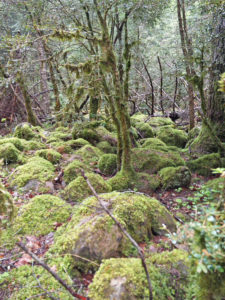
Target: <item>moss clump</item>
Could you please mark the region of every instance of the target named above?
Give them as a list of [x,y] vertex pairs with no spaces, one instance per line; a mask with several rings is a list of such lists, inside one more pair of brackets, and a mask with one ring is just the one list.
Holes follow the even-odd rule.
[[[14,212],[14,208],[12,196],[10,194],[3,186],[0,182],[0,215],[6,214],[5,215],[9,216],[10,219],[12,219]],[[0,223],[1,225],[1,220]],[[1,229],[0,231],[1,233]]]
[[175,167],[185,165],[184,161],[181,157],[179,153],[171,152],[167,152],[167,153],[160,151],[150,149],[146,148],[135,148],[137,149],[133,149],[132,159],[133,161],[133,165],[136,171],[140,172],[144,172],[152,174],[156,173],[161,169],[167,167]]
[[149,125],[153,127],[169,126],[175,127],[174,126],[174,125],[173,121],[169,118],[159,117],[151,117],[149,121],[148,122]]
[[103,152],[106,153],[110,153],[115,154],[116,152],[116,147],[111,146],[109,142],[105,141],[101,141],[103,142],[100,142],[95,146]]
[[164,168],[159,171],[159,175],[161,178],[162,185],[164,189],[168,189],[182,187],[187,187],[190,185],[191,179],[191,174],[189,169],[188,168],[184,166],[179,166],[181,167],[170,167]]
[[[93,281],[89,287],[89,297],[94,300],[111,299],[119,299],[124,300],[131,299],[136,300],[148,298],[149,294],[146,276],[140,259],[136,258],[112,258],[103,262],[95,276]],[[188,262],[188,255],[183,251],[179,250],[175,250],[171,252],[165,252],[158,254],[153,254],[151,258],[147,259],[147,263],[152,285],[153,295],[154,299],[163,300],[172,299],[177,300],[181,300],[185,299],[186,292],[186,288],[189,284],[188,271],[189,267]]]
[[53,142],[50,144],[52,148],[53,148],[58,152],[61,154],[67,153],[68,154],[72,152],[71,141],[64,142],[62,141],[56,141],[58,142]]
[[59,132],[55,132],[51,133],[46,142],[47,143],[49,144],[53,142],[62,141],[68,141],[72,138],[71,134],[67,133]]
[[188,161],[187,164],[191,171],[203,176],[209,176],[211,173],[211,169],[220,167],[221,166],[221,162],[220,155],[217,153],[211,153],[213,154],[208,154],[204,155],[197,159]]
[[5,143],[5,144],[0,145],[0,159],[3,159],[6,164],[11,163],[17,162],[19,161],[21,157],[20,156],[20,152],[13,144],[9,143]]
[[58,163],[61,158],[62,157],[60,153],[52,149],[42,149],[44,150],[40,150],[35,153],[35,155],[36,155],[45,159],[49,161],[54,164]]
[[[123,191],[133,187],[134,182],[132,180],[132,183],[130,177],[125,174],[124,173],[120,171],[114,176],[107,181],[110,185],[111,186],[113,191]],[[137,177],[133,178],[136,179],[136,178]]]
[[34,140],[28,140],[30,141],[25,140],[21,140],[23,141],[24,150],[26,151],[35,150],[40,150],[46,148],[45,144],[42,143]]
[[150,138],[154,137],[154,134],[152,129],[150,125],[146,123],[141,122],[137,122],[135,125],[135,127],[138,131],[142,138]]
[[133,125],[138,123],[139,122],[145,123],[148,119],[149,117],[146,115],[141,113],[138,113],[134,114],[131,118],[131,122]]
[[101,155],[102,157],[103,153],[103,152],[97,148],[90,145],[85,145],[87,146],[84,146],[75,152],[76,155],[80,156],[81,160],[87,164],[92,164],[90,165],[97,164],[97,163]]
[[18,150],[23,151],[24,147],[24,140],[14,137],[15,138],[4,138],[0,139],[0,145],[7,143],[10,143],[14,145]]
[[14,136],[19,138],[27,140],[31,140],[33,138],[37,135],[38,135],[38,134],[34,132],[33,128],[30,124],[26,123],[22,123],[22,124],[17,125],[14,132]]
[[146,193],[150,194],[149,193],[153,192],[158,189],[161,183],[160,177],[156,175],[150,175],[146,173],[138,173],[137,176],[137,180],[135,181],[133,186],[132,189],[137,190],[140,192]]
[[188,139],[187,135],[184,131],[176,129],[170,128],[172,127],[169,127],[165,128],[160,128],[160,129],[157,133],[157,137],[161,140],[168,145],[172,146],[176,146],[182,148],[184,148],[186,144]]
[[117,155],[115,154],[103,154],[105,155],[101,156],[98,162],[98,167],[103,174],[111,176],[112,175],[116,172],[117,168]]
[[87,127],[86,125],[82,124],[75,124],[72,131],[72,138],[75,140],[79,138],[85,139],[86,140],[92,144],[96,144],[100,139],[98,134],[95,129],[96,128]]
[[[91,260],[99,260],[106,258],[118,256],[124,253],[129,254],[131,250],[130,243],[123,235],[108,215],[103,210],[95,197],[89,197],[83,201],[81,206],[75,208],[71,221],[66,226],[62,226],[57,232],[55,236],[55,242],[49,251],[49,255],[57,253],[73,253]],[[113,193],[102,194],[101,198],[113,214],[126,228],[135,239],[138,242],[150,239],[153,232],[160,234],[166,233],[161,228],[164,223],[172,233],[176,228],[175,221],[169,213],[156,199],[133,193],[125,192],[127,193],[111,192]]]
[[[92,195],[92,192],[88,186],[87,182],[85,180],[82,176],[78,176],[76,179],[69,183],[69,184],[65,189],[65,198],[72,201],[79,201],[79,202],[90,195]],[[95,189],[97,193],[102,193],[109,192],[111,191],[111,187],[100,175],[92,173],[87,173],[86,175],[88,178],[90,182]]]
[[45,182],[52,179],[54,175],[54,166],[48,161],[40,157],[34,157],[30,159],[29,159],[27,163],[23,165],[16,168],[14,172],[10,175],[10,182],[12,186],[22,187],[26,185],[30,180],[36,179],[41,182]]
[[149,148],[155,150],[159,150],[164,152],[168,152],[168,148],[166,144],[164,142],[157,138],[146,138],[148,139],[144,139],[142,143],[142,148]]
[[[14,269],[7,273],[8,275],[4,281],[3,288],[7,290],[7,285],[10,285],[11,292],[9,298],[6,299],[13,300],[23,300],[27,299],[31,297],[34,299],[53,299],[49,296],[59,299],[70,300],[74,299],[65,288],[61,285],[44,269],[40,266],[25,265]],[[59,272],[58,266],[54,265],[60,277],[66,281],[68,285],[72,285],[73,283],[70,277],[67,272],[68,264],[69,263],[68,259],[61,259],[60,262],[61,266],[64,267],[64,270]],[[45,293],[46,290],[49,293]]]
[[90,145],[90,143],[84,139],[80,138],[79,138],[75,140],[68,141],[67,144],[71,146],[71,148],[75,150],[79,149],[84,146],[86,145]]
[[117,143],[116,134],[111,132],[104,127],[103,126],[99,126],[101,127],[96,128],[96,132],[97,132],[100,138],[100,141],[106,141],[111,144],[109,145],[116,146]]
[[216,178],[208,181],[204,186],[208,189],[212,190],[216,192],[217,190],[217,192],[221,190],[225,187],[225,178],[223,177],[218,177],[220,178]]
[[74,161],[67,165],[67,166],[64,171],[64,179],[66,183],[68,183],[72,181],[77,178],[77,177],[81,175],[81,170],[84,170],[86,172],[90,171],[90,168],[84,163],[78,160],[74,160]]

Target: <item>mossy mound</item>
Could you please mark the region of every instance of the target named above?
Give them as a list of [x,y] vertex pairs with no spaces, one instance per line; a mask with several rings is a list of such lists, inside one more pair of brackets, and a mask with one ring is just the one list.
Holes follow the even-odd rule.
[[188,138],[187,134],[184,131],[168,127],[167,128],[163,127],[164,128],[160,128],[158,132],[157,130],[157,138],[159,138],[161,140],[166,144],[170,146],[176,146],[182,148],[184,148],[187,142]]
[[86,145],[79,149],[80,150],[75,151],[75,154],[79,156],[81,160],[87,164],[91,164],[92,165],[97,164],[97,163],[99,159],[103,154],[103,152],[97,148],[93,146],[89,145]]
[[115,146],[116,146],[117,142],[116,134],[112,132],[111,132],[104,127],[102,126],[98,126],[100,127],[96,128],[96,132],[97,132],[100,138],[100,141],[107,141],[110,145]]
[[114,154],[116,153],[116,147],[111,146],[109,142],[105,141],[101,141],[103,142],[100,142],[95,146],[103,152],[109,154],[109,153]]
[[75,124],[72,131],[72,138],[75,140],[79,138],[85,139],[86,140],[92,144],[96,145],[95,144],[100,141],[100,139],[99,135],[96,131],[95,128],[86,127],[83,125],[82,127],[81,124]]
[[64,179],[66,183],[69,183],[75,179],[79,176],[81,175],[81,170],[85,170],[83,171],[86,172],[90,171],[90,168],[84,163],[79,160],[75,160],[73,161],[67,165],[64,171]]
[[[49,254],[62,254],[70,253],[89,259],[93,261],[111,257],[117,257],[126,253],[128,256],[130,252],[134,250],[131,246],[129,241],[125,238],[121,232],[111,219],[103,210],[95,197],[89,197],[83,201],[81,206],[75,208],[71,221],[65,226],[63,226],[56,232],[54,245],[50,249]],[[139,194],[127,192],[126,193],[112,192],[113,193],[102,194],[101,197],[107,207],[117,219],[129,232],[137,242],[145,241],[151,238],[153,233],[160,234],[166,233],[162,228],[163,223],[172,233],[176,228],[175,221],[166,209],[156,199],[147,197]]]
[[215,168],[221,167],[221,162],[220,155],[217,153],[213,153],[211,154],[207,154],[202,156],[197,159],[188,161],[187,164],[191,171],[203,176],[208,176],[212,173],[212,169]]
[[152,129],[150,125],[146,123],[141,122],[137,122],[135,125],[135,127],[137,130],[139,134],[142,138],[150,138],[154,137],[154,134]]
[[108,180],[107,181],[110,185],[112,187],[112,191],[121,191],[128,190],[128,189],[133,187],[134,183],[136,182],[137,176],[135,176],[132,179],[122,172],[120,171],[114,176]]
[[80,138],[79,138],[75,140],[68,141],[67,144],[71,146],[72,149],[77,150],[81,148],[86,145],[90,145],[90,143],[84,139]]
[[199,134],[200,132],[200,128],[199,127],[195,127],[189,131],[188,134],[188,141],[195,139]]
[[33,139],[35,136],[38,137],[38,134],[30,124],[26,123],[22,123],[22,124],[17,125],[14,131],[14,136],[22,139],[29,140]]
[[41,150],[36,151],[36,153],[34,154],[45,159],[49,161],[54,164],[58,163],[60,161],[61,157],[62,157],[60,153],[52,149],[45,149]]
[[139,122],[140,122],[144,123],[148,120],[149,116],[141,113],[138,113],[134,114],[131,118],[131,123],[134,125],[138,123]]
[[204,187],[213,191],[217,192],[223,189],[224,187],[225,189],[225,178],[223,177],[218,177],[220,178],[216,178],[208,181],[204,186]]
[[[104,261],[95,275],[93,281],[89,287],[89,297],[94,300],[104,300],[116,299],[125,300],[129,299],[136,300],[149,298],[149,291],[146,276],[140,259],[136,258],[113,258]],[[175,250],[171,252],[165,252],[158,254],[153,254],[150,258],[146,260],[151,280],[154,299],[161,300],[173,299],[176,300],[185,300],[186,290],[189,284],[189,280],[188,276],[189,272],[188,259],[188,254],[180,250]]]
[[72,135],[68,133],[58,132],[54,131],[56,132],[52,132],[49,136],[46,142],[48,144],[50,144],[54,142],[64,141],[68,141],[71,140],[72,136]]
[[18,150],[23,151],[24,147],[24,140],[14,137],[10,138],[1,138],[0,141],[0,145],[4,144],[9,143],[13,144]]
[[20,161],[21,157],[20,155],[20,151],[11,143],[5,143],[1,145],[0,146],[0,159],[3,159],[6,164],[12,163]]
[[[5,278],[4,283],[1,284],[3,289],[8,290],[7,285],[10,285],[11,292],[7,299],[12,300],[24,300],[29,298],[41,300],[46,299],[54,299],[73,300],[74,298],[65,288],[44,269],[41,266],[25,265],[14,269],[7,273],[8,276]],[[73,283],[70,277],[67,272],[68,265],[69,261],[62,258],[60,262],[63,270],[58,271],[58,266],[54,266],[57,268],[57,272],[62,279],[65,280],[68,285],[72,285]]]
[[[87,182],[85,180],[82,176],[78,176],[75,180],[71,181],[69,184],[65,189],[65,197],[66,199],[71,201],[80,202],[84,199],[90,195],[92,195],[92,192],[88,186]],[[109,192],[111,191],[111,187],[100,175],[92,173],[87,173],[86,175],[92,185],[98,194],[99,193],[104,193]]]
[[148,148],[156,150],[159,150],[164,152],[168,152],[168,148],[166,144],[164,142],[157,138],[148,138],[141,141],[141,147],[144,148]]
[[167,167],[175,167],[185,165],[184,161],[181,157],[179,153],[173,152],[167,152],[167,153],[160,151],[150,149],[146,148],[135,148],[137,149],[133,149],[132,157],[134,169],[138,172],[145,172],[151,174],[157,173],[160,169]]
[[32,235],[39,236],[47,234],[54,230],[56,223],[61,223],[66,221],[70,217],[71,211],[71,206],[67,204],[61,199],[57,197],[47,194],[45,195],[36,196],[30,200],[28,204],[25,204],[20,212],[19,216],[15,218],[13,224],[12,228],[15,233],[19,230],[19,235]]
[[159,176],[161,177],[161,181],[163,189],[168,189],[182,187],[187,187],[190,185],[191,179],[191,175],[190,171],[187,167],[183,166],[179,166],[181,167],[170,167],[164,168],[159,171]]
[[[0,215],[5,215],[9,216],[10,219],[12,219],[14,213],[14,209],[13,200],[11,195],[4,187],[0,182]],[[0,224],[1,226],[1,222],[0,220]],[[1,229],[0,232],[1,234]]]
[[101,172],[105,175],[111,176],[116,172],[117,168],[117,155],[115,154],[103,154],[105,155],[101,156],[98,162],[98,167]]
[[166,126],[170,126],[174,127],[174,123],[173,122],[170,118],[160,117],[151,117],[149,121],[148,120],[148,124],[154,128],[159,127]]
[[54,166],[48,161],[40,157],[34,157],[30,159],[29,159],[27,163],[23,165],[16,168],[14,172],[10,175],[10,182],[11,186],[23,187],[24,186],[31,180],[36,179],[41,182],[45,182],[54,178]]
[[46,147],[46,145],[38,141],[32,140],[26,141],[28,140],[22,140],[21,138],[22,144],[23,142],[24,150],[27,151],[34,150],[38,150],[45,149]]

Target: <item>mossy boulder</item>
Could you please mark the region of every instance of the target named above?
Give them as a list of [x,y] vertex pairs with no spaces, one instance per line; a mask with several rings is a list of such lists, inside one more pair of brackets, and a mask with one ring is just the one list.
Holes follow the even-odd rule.
[[140,122],[144,123],[148,120],[149,116],[141,113],[138,113],[134,114],[131,118],[131,123],[134,125]]
[[116,172],[117,168],[117,155],[115,154],[105,154],[101,156],[98,162],[98,167],[101,172],[105,175],[111,176]]
[[34,137],[38,137],[38,133],[36,133],[33,127],[28,123],[22,123],[18,125],[17,125],[14,131],[14,136],[22,139],[29,140],[33,139]]
[[4,144],[9,143],[13,144],[19,151],[23,151],[24,147],[24,140],[14,137],[10,138],[1,138],[0,141],[0,145]]
[[139,134],[142,138],[150,138],[154,137],[154,134],[152,129],[150,125],[146,123],[141,122],[137,122],[135,125],[135,127],[137,130]]
[[191,171],[203,176],[208,176],[212,173],[212,169],[215,168],[221,167],[221,159],[219,154],[217,153],[211,153],[213,154],[209,154],[203,155],[197,159],[188,161],[187,164]]
[[100,141],[100,139],[99,135],[96,131],[95,128],[86,127],[82,126],[79,124],[75,124],[72,131],[72,138],[75,140],[79,138],[85,139],[86,140],[92,144],[96,145],[95,144]]
[[166,126],[169,126],[174,127],[174,123],[170,118],[166,117],[151,117],[148,122],[149,125],[154,128]]
[[79,160],[76,159],[70,163],[65,167],[64,174],[64,179],[66,183],[69,183],[75,179],[82,174],[81,172],[83,169],[85,173],[86,172],[90,171],[90,168],[83,162]]
[[[111,300],[109,299],[123,300],[132,299],[130,300],[149,299],[149,291],[145,272],[139,258],[111,258],[103,262],[94,277],[93,281],[89,286],[89,298],[95,300]],[[159,254],[152,254],[152,256],[146,260],[151,279],[153,295],[154,299],[161,300],[165,300],[169,299],[180,300],[186,299],[186,290],[189,284],[189,270],[188,255],[186,252],[179,250],[174,250],[171,252],[163,252]]]
[[71,146],[72,149],[77,150],[81,148],[86,145],[90,145],[90,143],[84,139],[83,138],[79,138],[75,140],[71,140],[66,143]]
[[60,140],[63,141],[67,141],[71,140],[72,136],[70,133],[65,133],[56,131],[51,133],[49,134],[51,135],[49,135],[47,140],[46,143],[51,144],[49,143],[60,141]]
[[116,152],[116,147],[111,145],[110,143],[106,141],[101,141],[103,142],[100,142],[95,146],[103,152],[106,153],[110,153],[115,154]]
[[71,146],[71,141],[65,141],[65,142],[61,140],[62,141],[52,142],[50,144],[51,148],[55,149],[55,150],[61,154],[70,154],[73,150]]
[[168,148],[166,144],[164,142],[157,138],[148,138],[141,141],[141,147],[143,148],[147,148],[151,149],[158,150],[165,152],[168,152]]
[[[0,215],[6,215],[11,219],[12,219],[14,212],[14,207],[13,200],[11,195],[4,187],[0,182]],[[0,221],[0,226],[1,224],[1,219]],[[1,234],[1,229],[0,232]]]
[[23,187],[31,180],[37,179],[38,181],[43,183],[54,178],[54,166],[48,161],[42,158],[37,156],[32,158],[28,160],[26,164],[23,165],[16,168],[14,172],[10,175],[10,182],[11,186]]
[[[62,253],[66,254],[71,253],[76,256],[75,262],[79,256],[83,257],[92,261],[100,261],[105,258],[116,257],[126,254],[128,255],[134,250],[131,246],[129,241],[124,236],[111,219],[103,210],[95,197],[89,197],[83,201],[81,205],[75,209],[71,220],[66,226],[60,227],[55,236],[55,242],[48,254]],[[175,221],[168,211],[156,199],[147,197],[139,194],[126,192],[127,193],[111,192],[113,193],[102,194],[101,197],[107,207],[117,219],[129,232],[137,242],[145,241],[151,239],[153,233],[160,234],[167,232],[161,228],[163,223],[173,233],[176,229]]]
[[[72,201],[79,202],[80,202],[84,199],[90,195],[92,195],[92,192],[84,178],[82,176],[78,176],[75,180],[71,181],[67,187],[66,185],[65,192],[65,199]],[[92,173],[87,173],[86,175],[92,185],[98,194],[99,193],[104,193],[109,192],[111,191],[111,187],[100,175]]]
[[176,146],[182,148],[184,148],[187,142],[188,138],[187,134],[184,131],[168,127],[167,128],[163,127],[162,129],[161,127],[157,133],[157,138],[158,138],[164,142],[166,144],[170,146]]
[[159,176],[160,176],[163,189],[168,189],[182,187],[187,187],[190,185],[191,179],[191,173],[189,169],[185,166],[181,166],[179,167],[170,167],[164,168],[159,171]]
[[75,154],[79,156],[81,160],[87,164],[94,165],[96,165],[99,159],[104,153],[99,149],[93,146],[89,145],[86,145],[79,149],[80,150],[75,151]]
[[21,159],[20,152],[12,143],[5,143],[0,145],[0,159],[3,159],[5,164],[17,162]]
[[36,153],[34,154],[45,159],[49,161],[54,164],[58,163],[60,160],[62,156],[60,153],[52,149],[45,149],[41,150],[36,151]]
[[108,130],[103,126],[98,126],[100,127],[96,128],[96,132],[97,132],[100,138],[100,141],[106,141],[111,145],[115,147],[117,143],[117,141],[116,134],[113,132],[111,132]]
[[145,172],[151,174],[157,173],[160,169],[167,167],[175,167],[185,165],[184,161],[181,157],[179,153],[173,152],[164,152],[150,149],[146,148],[137,148],[133,149],[132,157],[133,165],[136,171],[139,172]]
[[45,144],[38,141],[32,140],[26,141],[28,140],[21,139],[25,151],[35,150],[39,150],[47,148],[46,147],[46,145]]

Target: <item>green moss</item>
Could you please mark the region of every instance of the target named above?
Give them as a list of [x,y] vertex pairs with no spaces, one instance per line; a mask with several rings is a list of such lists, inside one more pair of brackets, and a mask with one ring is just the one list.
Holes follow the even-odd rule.
[[0,159],[3,159],[6,164],[11,163],[17,162],[21,159],[20,152],[13,144],[9,143],[5,143],[5,144],[0,145]]
[[15,138],[4,138],[0,139],[0,145],[7,143],[10,143],[14,145],[18,150],[22,151],[24,148],[24,140],[14,137]]
[[116,153],[116,147],[111,146],[109,142],[105,141],[101,141],[103,142],[100,142],[95,146],[103,152],[106,153],[112,153],[112,154]]
[[59,132],[54,132],[52,133],[51,133],[46,142],[46,143],[50,144],[54,142],[60,142],[60,140],[63,141],[67,141],[71,139],[72,138],[71,134],[67,133]]
[[86,145],[90,145],[90,143],[84,139],[80,138],[79,138],[75,140],[68,141],[67,144],[71,146],[71,148],[75,150],[79,149],[84,146]]
[[204,155],[197,159],[188,161],[187,164],[187,165],[190,169],[192,172],[196,172],[197,174],[205,176],[209,176],[211,173],[211,169],[220,167],[221,166],[221,162],[220,155],[217,153],[211,153],[213,154],[208,154]]
[[142,137],[143,138],[150,138],[154,137],[154,134],[152,129],[150,125],[146,123],[141,122],[137,122],[135,125],[135,127],[138,131]]
[[179,153],[171,152],[166,153],[161,151],[154,150],[146,148],[135,148],[137,149],[133,149],[132,157],[133,165],[136,171],[140,172],[144,172],[152,174],[157,173],[160,169],[171,166],[172,167],[180,166],[185,164],[184,160],[181,157]]
[[53,142],[50,144],[52,148],[53,148],[58,152],[61,154],[67,153],[68,154],[72,152],[71,141],[63,142],[65,141],[59,141],[57,142]]
[[183,166],[179,166],[181,167],[170,167],[164,168],[159,171],[159,175],[161,178],[163,189],[168,189],[182,187],[187,187],[190,185],[191,179],[191,175],[190,171],[187,167]]
[[140,147],[144,148],[148,148],[156,150],[159,150],[164,152],[168,152],[168,148],[166,144],[164,142],[157,138],[147,138],[142,141],[142,146]]
[[30,159],[29,159],[27,163],[23,165],[16,168],[14,172],[10,175],[10,182],[12,186],[22,187],[26,185],[28,181],[35,179],[39,180],[41,182],[45,182],[52,179],[54,175],[54,166],[48,161],[40,157],[34,157]]
[[96,132],[97,132],[100,138],[100,141],[106,141],[110,143],[110,145],[115,146],[116,146],[117,142],[116,135],[115,133],[111,132],[104,127],[102,126],[98,126],[100,127],[96,128]]
[[188,139],[187,135],[184,131],[167,127],[169,128],[160,128],[160,129],[157,133],[157,137],[161,140],[168,145],[172,146],[176,146],[182,148],[184,148],[186,144]]
[[[9,216],[10,219],[12,219],[14,213],[14,209],[13,200],[11,194],[5,189],[1,183],[0,184],[0,215],[6,214],[5,215]],[[1,220],[0,223],[1,225]],[[1,234],[1,229],[0,232]]]
[[[69,184],[65,189],[65,197],[67,200],[76,201],[80,202],[82,200],[90,195],[92,195],[92,192],[88,186],[87,182],[85,180],[82,176],[78,176],[75,180],[71,181]],[[86,175],[88,178],[90,182],[95,189],[97,193],[102,193],[109,192],[111,191],[111,187],[100,175],[92,173],[87,173]]]
[[151,117],[149,121],[148,122],[149,125],[153,127],[169,126],[174,126],[174,125],[173,121],[169,118],[159,117]]
[[36,136],[38,136],[38,134],[34,131],[32,126],[30,124],[26,123],[22,123],[22,124],[17,125],[14,132],[14,136],[22,139],[29,140],[30,140]]
[[140,122],[144,123],[148,120],[149,116],[141,113],[138,113],[134,114],[131,118],[131,123],[134,125],[138,123],[139,122]]
[[[63,226],[56,232],[54,245],[50,248],[49,255],[64,253],[73,253],[93,261],[114,256],[123,255],[123,253],[129,254],[130,246],[130,242],[125,238],[109,216],[103,211],[95,197],[89,197],[83,201],[81,205],[75,209],[71,220],[67,225]],[[161,228],[163,223],[173,232],[176,228],[175,222],[169,213],[156,199],[147,197],[136,193],[125,193],[111,192],[113,193],[102,194],[101,198],[113,214],[138,242],[145,241],[151,238],[153,232],[160,234],[166,233]],[[76,256],[75,263],[78,260]]]
[[223,177],[218,177],[220,178],[216,178],[208,181],[204,186],[209,189],[217,191],[221,190],[224,186],[225,188],[225,178]]
[[[132,299],[144,299],[149,297],[149,293],[146,276],[140,259],[134,258],[124,259],[126,258],[112,258],[103,262],[95,276],[93,281],[89,287],[89,297],[94,300],[111,299],[119,299],[123,300]],[[158,254],[153,254],[151,258],[147,260],[147,264],[152,284],[153,295],[154,299],[163,300],[172,299],[177,300],[181,300],[185,299],[186,289],[189,284],[187,254],[180,250],[175,250],[171,252],[165,252]]]
[[103,154],[105,155],[101,156],[98,162],[98,167],[103,174],[111,176],[112,175],[116,172],[117,168],[117,155],[115,154]]
[[128,176],[121,171],[107,181],[110,185],[111,186],[113,191],[122,191],[126,190],[130,188],[132,188],[133,184]]
[[133,187],[131,188],[140,192],[146,193],[150,194],[149,193],[153,192],[158,189],[161,183],[159,176],[155,175],[150,175],[146,173],[138,173],[137,176],[137,180],[135,181]]
[[81,159],[87,164],[97,164],[98,161],[101,155],[102,157],[103,153],[103,152],[97,148],[90,145],[85,145],[87,146],[84,146],[75,152],[76,155],[80,156]]
[[86,124],[75,124],[72,131],[72,138],[75,140],[79,138],[80,138],[84,139],[93,144],[96,144],[100,140],[99,136],[94,127],[90,127]]
[[195,139],[199,134],[200,132],[200,128],[199,127],[195,127],[189,131],[188,134],[188,141]]
[[41,150],[36,151],[36,153],[34,154],[45,159],[49,161],[54,164],[58,163],[60,161],[61,157],[62,157],[60,153],[52,149],[45,149]]
[[[34,299],[47,299],[53,299],[49,296],[59,299],[71,300],[74,299],[65,288],[61,285],[44,269],[40,266],[35,266],[25,265],[14,269],[8,273],[8,277],[5,281],[3,288],[7,289],[7,285],[10,285],[11,293],[10,297],[8,299],[12,300],[16,299],[19,300],[23,300],[27,299],[31,297]],[[66,271],[67,262],[63,262],[66,260],[62,258],[60,262],[62,267],[64,266],[64,270],[59,272],[57,267],[57,272],[61,278],[65,280],[67,284],[72,285],[73,283],[69,275]],[[45,292],[47,290],[48,294]]]
[[20,139],[23,141],[24,150],[26,151],[35,150],[40,150],[46,148],[45,144],[42,143],[38,141],[32,140],[26,141],[28,140],[24,140]]
[[81,175],[81,170],[84,170],[86,172],[90,171],[90,168],[84,163],[78,160],[74,160],[74,161],[67,165],[67,166],[64,171],[64,179],[66,183],[68,183],[72,181],[77,178],[77,177]]

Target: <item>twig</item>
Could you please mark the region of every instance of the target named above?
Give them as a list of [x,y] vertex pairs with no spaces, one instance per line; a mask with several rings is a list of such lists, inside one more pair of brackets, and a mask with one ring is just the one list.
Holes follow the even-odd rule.
[[22,243],[21,242],[17,242],[16,245],[18,246],[25,252],[29,255],[40,265],[54,277],[69,293],[75,298],[83,300],[88,300],[89,298],[82,296],[78,294],[73,291],[72,287],[69,286],[63,279],[59,277],[59,275],[55,272],[47,265],[42,261],[32,252]]
[[84,170],[81,170],[83,178],[84,178],[92,192],[95,197],[96,197],[104,211],[110,216],[118,227],[126,237],[127,237],[137,250],[142,262],[142,265],[146,274],[147,279],[148,283],[149,293],[149,300],[153,300],[152,286],[149,273],[147,267],[143,251],[142,250],[137,243],[131,236],[117,219],[112,215],[110,211],[104,204],[102,200],[98,195],[94,188],[91,184],[89,180],[86,175],[85,176]]

